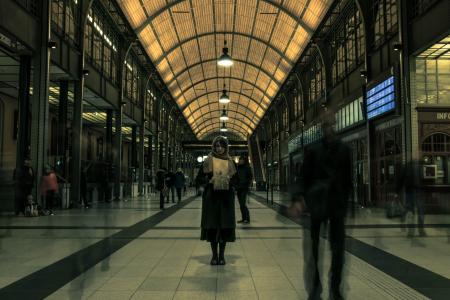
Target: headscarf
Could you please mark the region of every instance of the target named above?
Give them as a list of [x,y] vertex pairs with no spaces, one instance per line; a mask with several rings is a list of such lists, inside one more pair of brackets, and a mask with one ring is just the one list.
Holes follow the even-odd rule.
[[[225,137],[221,136],[217,136],[213,141],[212,144],[212,150],[204,161],[203,168],[204,173],[209,173],[213,172],[213,157],[225,160],[228,160],[228,175],[229,177],[233,176],[236,172],[236,169],[234,163],[229,155],[229,146],[228,141]],[[219,143],[221,144],[225,150],[223,154],[221,154],[217,153],[215,148],[214,145],[218,143]]]

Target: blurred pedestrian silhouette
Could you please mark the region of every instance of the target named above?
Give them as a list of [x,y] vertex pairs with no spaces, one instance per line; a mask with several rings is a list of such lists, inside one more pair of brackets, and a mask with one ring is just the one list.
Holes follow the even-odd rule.
[[56,174],[53,169],[48,166],[47,165],[44,175],[42,176],[41,187],[41,194],[45,201],[44,201],[47,211],[48,214],[53,215],[53,207],[57,196],[58,190],[58,184]]
[[165,183],[168,190],[167,193],[167,198],[166,203],[169,203],[170,201],[170,193],[172,196],[172,203],[175,203],[175,173],[171,171],[169,171],[166,173],[165,182],[167,183]]
[[15,208],[15,212],[17,216],[21,213],[24,214],[25,210],[25,205],[27,201],[27,196],[31,194],[34,182],[35,176],[33,168],[31,166],[31,160],[28,158],[26,158],[21,168],[15,171],[14,177],[16,180],[16,185]]
[[[293,203],[288,212],[294,215],[298,215],[305,210],[305,204],[310,213],[310,243],[311,257],[305,257],[307,270],[305,270],[305,285],[310,299],[321,299],[322,286],[318,267],[320,231],[322,225],[329,224],[329,239],[332,256],[331,264],[330,293],[332,299],[343,299],[341,292],[342,273],[344,261],[344,252],[345,230],[344,224],[347,208],[347,203],[351,194],[352,183],[351,176],[351,153],[349,148],[338,139],[334,131],[334,113],[329,111],[321,117],[323,138],[319,142],[310,146],[305,149],[304,160],[299,176],[299,186],[293,198]],[[309,251],[305,251],[306,256]]]
[[247,195],[251,184],[253,179],[251,168],[250,169],[248,158],[245,156],[241,156],[239,159],[239,163],[237,169],[238,182],[236,188],[238,200],[239,202],[242,219],[237,223],[245,223],[245,224],[250,222],[250,217],[249,210],[247,206]]
[[156,190],[160,192],[160,209],[164,209],[164,199],[166,196],[167,190],[166,181],[165,183],[166,173],[167,171],[164,167],[157,170],[155,180],[155,186]]
[[[426,233],[424,229],[424,211],[422,186],[420,174],[420,165],[418,161],[412,160],[406,164],[397,179],[396,190],[396,199],[399,200],[401,194],[404,193],[404,199],[405,209],[403,219],[406,223],[408,227],[408,237],[414,237],[415,227],[417,227],[420,236],[426,236]],[[417,226],[413,224],[414,215],[417,215]]]
[[182,193],[182,189],[184,189],[185,185],[185,176],[180,167],[178,169],[174,176],[174,185],[176,189],[178,202],[179,204],[181,201]]

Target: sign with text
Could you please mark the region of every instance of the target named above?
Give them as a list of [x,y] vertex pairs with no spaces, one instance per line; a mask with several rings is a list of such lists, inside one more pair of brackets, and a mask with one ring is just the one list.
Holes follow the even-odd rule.
[[366,103],[367,119],[371,119],[383,114],[394,109],[395,109],[395,91],[394,76],[387,77],[388,78],[367,91],[366,96]]

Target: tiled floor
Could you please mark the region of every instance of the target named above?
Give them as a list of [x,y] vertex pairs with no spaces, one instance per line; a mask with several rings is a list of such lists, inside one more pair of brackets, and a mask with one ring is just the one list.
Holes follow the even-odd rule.
[[[247,299],[306,299],[304,276],[303,245],[307,236],[300,226],[253,199],[250,199],[251,225],[238,225],[236,242],[227,244],[226,254],[227,266],[209,266],[210,248],[208,243],[199,240],[201,204],[200,198],[196,198],[114,252],[71,281],[56,289],[47,299]],[[0,267],[0,287],[4,287],[26,275],[34,272],[142,220],[154,216],[159,212],[157,198],[150,199],[136,199],[106,207],[100,207],[89,210],[78,210],[62,211],[51,217],[29,218],[1,218],[3,227],[0,242],[0,253],[2,260]],[[392,254],[420,263],[438,273],[449,278],[448,268],[443,262],[448,261],[448,232],[430,230],[427,238],[415,238],[415,242],[427,244],[425,248],[407,246],[412,240],[398,237],[399,229],[358,229],[348,231],[352,237],[376,247],[380,247]],[[350,253],[346,253],[343,289],[347,299],[426,299],[425,296]],[[330,261],[330,253],[325,238],[321,248],[323,263],[321,274],[324,286],[323,299],[328,299],[327,288],[327,277]],[[430,263],[425,256],[430,253],[440,262]],[[43,229],[18,228],[18,226],[42,226]],[[236,213],[239,220],[239,209]]]

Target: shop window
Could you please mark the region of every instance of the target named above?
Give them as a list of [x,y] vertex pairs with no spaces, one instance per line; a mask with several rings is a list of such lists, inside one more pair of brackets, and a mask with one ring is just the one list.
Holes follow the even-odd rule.
[[424,139],[423,143],[422,144],[422,151],[425,152],[450,152],[450,136],[446,134],[442,133],[435,133]]

